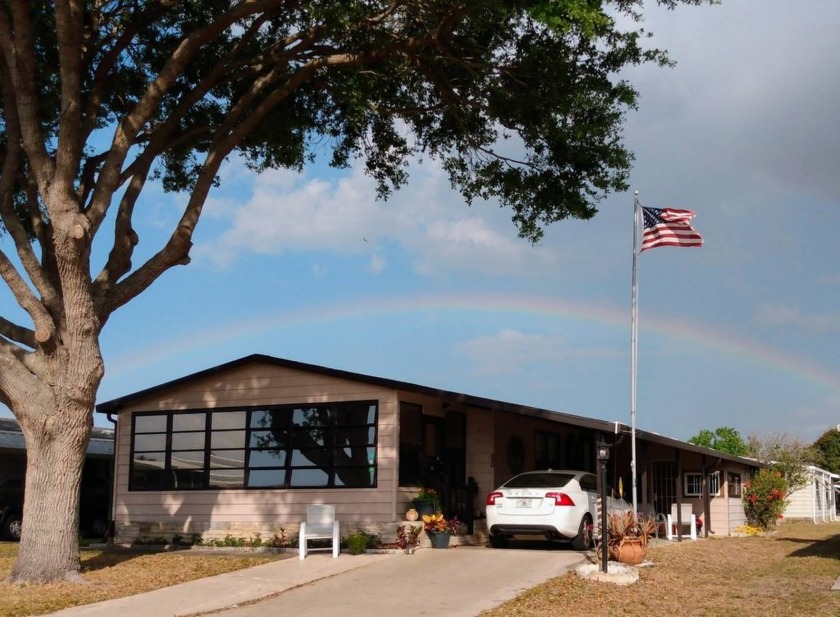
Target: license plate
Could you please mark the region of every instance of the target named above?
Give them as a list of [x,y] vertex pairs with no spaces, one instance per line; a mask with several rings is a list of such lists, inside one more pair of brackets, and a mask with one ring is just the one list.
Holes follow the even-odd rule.
[[530,508],[531,504],[530,500],[522,499],[520,499],[516,501],[516,507],[519,508]]

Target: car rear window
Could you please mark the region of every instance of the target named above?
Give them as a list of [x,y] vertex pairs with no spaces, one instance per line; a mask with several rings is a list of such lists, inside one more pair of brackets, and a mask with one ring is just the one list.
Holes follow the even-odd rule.
[[551,487],[564,487],[570,480],[574,478],[573,474],[553,473],[533,473],[529,474],[524,474],[514,477],[504,484],[504,488],[528,488]]

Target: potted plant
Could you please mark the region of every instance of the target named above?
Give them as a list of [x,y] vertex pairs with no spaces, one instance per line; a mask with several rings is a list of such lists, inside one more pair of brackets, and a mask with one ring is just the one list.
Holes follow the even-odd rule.
[[655,533],[656,523],[652,518],[629,511],[608,513],[607,543],[610,554],[614,560],[631,565],[636,565],[644,561],[651,536]]
[[439,494],[435,489],[426,487],[421,487],[418,492],[417,496],[411,501],[420,516],[429,515],[434,513],[440,509],[440,505]]
[[416,548],[419,544],[419,536],[423,528],[421,525],[397,525],[396,532],[396,543],[399,548],[404,550],[408,554],[413,554]]
[[430,540],[432,548],[447,548],[451,535],[457,534],[460,528],[460,522],[457,517],[447,520],[442,513],[438,511],[433,514],[423,516],[423,528]]

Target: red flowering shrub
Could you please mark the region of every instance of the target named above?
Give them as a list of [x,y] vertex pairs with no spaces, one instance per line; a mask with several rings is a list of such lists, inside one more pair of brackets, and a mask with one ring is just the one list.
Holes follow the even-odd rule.
[[750,482],[745,482],[742,498],[745,512],[750,522],[755,524],[765,530],[781,518],[784,510],[787,505],[788,483],[780,472],[767,469],[760,469]]

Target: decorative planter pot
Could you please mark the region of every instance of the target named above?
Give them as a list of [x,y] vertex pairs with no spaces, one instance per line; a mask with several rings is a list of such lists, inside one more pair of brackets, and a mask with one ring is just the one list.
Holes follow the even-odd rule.
[[427,532],[431,543],[431,548],[436,549],[443,549],[448,548],[450,539],[450,534],[447,532]]
[[625,538],[619,545],[610,547],[610,552],[612,556],[616,561],[629,565],[637,565],[643,562],[646,556],[647,548],[641,539],[633,538]]
[[405,516],[406,520],[409,521],[413,522],[418,520],[419,516],[419,514],[417,510],[413,508],[410,508],[410,509],[406,511]]
[[434,504],[430,503],[415,503],[414,508],[418,514],[418,518],[422,518],[422,516],[427,515],[431,515],[435,513],[435,508]]

